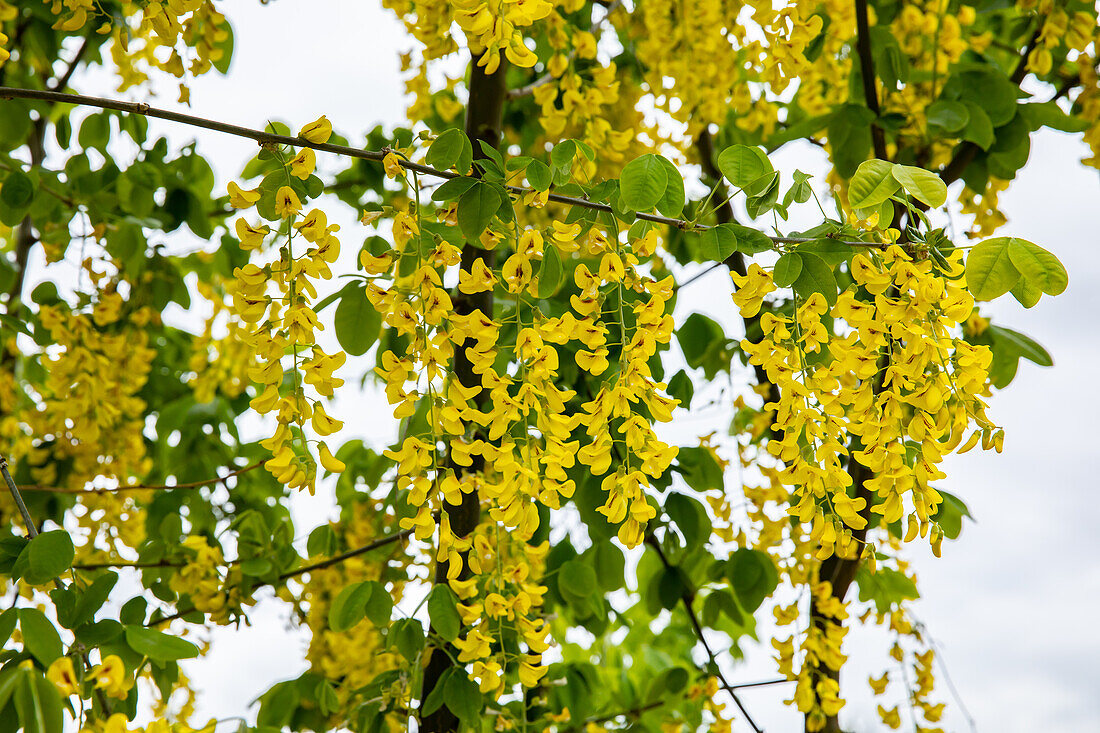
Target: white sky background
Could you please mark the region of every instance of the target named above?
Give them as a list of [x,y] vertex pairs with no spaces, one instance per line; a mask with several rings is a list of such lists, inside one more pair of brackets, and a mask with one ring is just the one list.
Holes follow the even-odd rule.
[[[1047,131],[1034,137],[1030,161],[1001,202],[1011,221],[1000,233],[1025,237],[1055,252],[1070,271],[1070,286],[1064,295],[1026,311],[1008,297],[986,309],[1000,323],[1034,336],[1054,354],[1056,369],[1041,369],[1024,361],[1011,388],[993,398],[991,413],[1007,431],[1004,454],[974,452],[949,460],[944,488],[966,500],[979,523],[966,525],[959,541],[945,543],[941,561],[925,550],[912,549],[923,595],[915,610],[941,648],[954,682],[981,731],[1100,731],[1100,634],[1094,621],[1100,604],[1100,535],[1094,521],[1097,446],[1094,416],[1100,412],[1100,393],[1093,378],[1100,357],[1095,320],[1100,309],[1100,259],[1093,254],[1100,241],[1100,177],[1077,162],[1088,150],[1070,136]],[[236,32],[236,51],[228,78],[211,73],[193,84],[190,113],[259,129],[272,117],[297,128],[325,113],[354,146],[374,124],[397,125],[405,119],[398,54],[413,44],[393,16],[373,3],[332,0],[278,0],[266,6],[239,0],[224,5]],[[252,627],[216,630],[210,655],[186,667],[201,692],[197,718],[254,715],[247,705],[273,682],[302,672],[306,635],[289,632],[282,604],[266,602],[252,610]],[[841,716],[846,725],[863,732],[881,728],[864,681],[867,672],[880,673],[891,640],[856,628],[844,648],[853,658],[843,686],[850,703]],[[250,141],[151,120],[151,130],[180,146],[195,138],[223,185],[256,151]],[[681,295],[677,318],[693,310],[705,311],[739,333],[727,275],[720,269]],[[782,704],[788,688],[745,690],[742,697],[758,722],[773,733],[799,729],[799,716]],[[385,441],[393,432],[382,403],[376,399],[330,411],[348,421],[344,436]],[[299,536],[335,515],[330,488],[293,500]],[[787,181],[794,167],[820,174],[825,169],[822,152],[806,146],[783,150],[772,159]],[[770,644],[749,649],[749,661],[729,671],[731,682],[774,677]],[[946,729],[967,731],[967,723],[937,669],[939,697],[949,702]],[[79,92],[116,96],[106,76],[95,73],[73,82]],[[726,429],[728,415],[688,419],[693,434]],[[345,253],[357,251],[363,230],[346,224],[343,238]],[[176,109],[174,85],[165,85],[153,104]],[[357,364],[347,365],[345,378],[356,372]]]

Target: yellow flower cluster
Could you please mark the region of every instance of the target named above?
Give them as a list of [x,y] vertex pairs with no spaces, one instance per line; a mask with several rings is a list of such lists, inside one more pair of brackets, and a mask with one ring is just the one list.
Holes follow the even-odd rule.
[[484,67],[486,74],[493,74],[499,66],[501,53],[514,65],[525,68],[533,67],[537,61],[537,55],[525,45],[522,29],[547,16],[553,8],[553,4],[547,0],[524,0],[517,2],[502,0],[450,0],[454,20],[465,33],[469,49],[478,59],[478,65]]
[[[531,581],[548,547],[528,544],[539,525],[538,505],[555,509],[576,490],[566,471],[581,463],[602,480],[608,499],[600,511],[620,527],[619,538],[631,548],[641,542],[645,523],[656,515],[645,496],[650,479],[661,476],[677,452],[657,438],[641,407],[655,420],[668,421],[676,402],[665,396],[649,370],[648,360],[672,337],[672,318],[664,310],[672,291],[672,278],[659,282],[638,273],[639,256],[652,256],[656,236],[651,233],[628,247],[609,240],[603,232],[557,221],[546,230],[512,231],[513,249],[498,268],[491,268],[482,257],[459,269],[461,251],[446,241],[425,238],[425,213],[417,206],[396,213],[392,227],[393,251],[377,255],[362,252],[360,260],[369,277],[366,296],[406,345],[403,353],[383,352],[377,370],[397,419],[409,418],[424,404],[427,433],[409,435],[385,455],[397,463],[397,488],[405,491],[416,516],[401,520],[422,541],[438,533],[434,559],[447,565],[447,578],[460,599],[465,635],[456,642],[461,663],[472,663],[472,675],[485,692],[502,693],[505,658],[493,653],[493,641],[504,624],[516,629],[528,650],[517,659],[520,682],[531,687],[545,672],[540,656],[547,648],[548,625],[536,616],[545,588]],[[570,298],[571,311],[549,318],[535,305],[548,249],[585,258],[572,272],[578,292]],[[596,377],[608,371],[615,351],[619,369],[578,409],[570,409],[576,393],[557,387],[560,354],[570,354],[574,343],[576,365]],[[499,320],[475,307],[463,313],[443,285],[458,270],[458,292],[469,299],[494,290],[514,303]],[[446,510],[474,492],[487,509],[488,519],[472,535],[456,536]],[[481,236],[482,247],[502,251],[506,233],[490,229]],[[459,380],[450,364],[464,358],[473,379]],[[614,459],[626,461],[621,471],[607,473]],[[513,344],[501,344],[501,333],[515,334]],[[399,165],[386,166],[392,178],[402,175]],[[572,435],[584,425],[587,444]]]
[[204,613],[212,622],[227,626],[239,612],[242,604],[250,600],[241,594],[242,573],[239,566],[230,567],[223,579],[222,569],[225,565],[221,549],[217,547],[211,547],[203,535],[190,535],[183,540],[182,545],[194,554],[183,567],[169,580],[169,587],[176,593],[189,595],[195,609]]
[[[213,307],[213,313],[205,322],[203,333],[195,338],[189,367],[194,374],[189,380],[198,403],[212,402],[219,393],[230,400],[243,392],[249,381],[248,374],[255,362],[255,356],[242,337],[244,325],[239,318],[233,317],[229,304],[215,292],[209,283],[199,282],[198,291]],[[224,335],[215,335],[219,328],[224,328]]]
[[[861,550],[851,532],[867,527],[866,498],[852,494],[852,478],[844,464],[853,459],[875,475],[864,484],[878,501],[872,510],[890,524],[901,519],[911,505],[906,540],[930,534],[935,551],[943,535],[931,518],[942,499],[930,483],[945,476],[938,466],[945,456],[960,446],[973,421],[977,427],[960,451],[969,450],[981,437],[984,447],[998,447],[1003,434],[987,419],[983,400],[991,354],[986,347],[975,347],[952,334],[970,315],[974,304],[961,279],[952,280],[936,269],[930,259],[915,260],[896,244],[880,252],[859,253],[852,259],[851,272],[855,285],[842,293],[831,310],[820,293],[808,298],[789,316],[767,313],[760,319],[765,338],[758,344],[741,341],[753,364],[761,365],[782,396],[779,403],[768,403],[783,438],[769,442],[768,451],[786,465],[779,477],[793,493],[791,512],[804,523],[813,522],[812,537],[819,545],[819,560],[835,554],[854,558]],[[746,316],[759,310],[759,300],[773,285],[767,273],[755,266],[744,278],[735,275],[739,289],[734,298]],[[846,325],[847,335],[830,337],[821,320],[827,314]],[[961,275],[961,252],[950,258],[950,276]]]
[[156,719],[145,726],[129,727],[130,719],[123,713],[115,713],[105,720],[96,720],[81,728],[81,733],[214,733],[217,726],[217,721],[212,719],[203,727],[196,729],[182,722],[173,723],[163,719]]
[[[101,35],[112,34],[110,53],[120,78],[119,91],[147,82],[149,69],[158,69],[181,79],[187,74],[198,76],[208,71],[225,53],[223,46],[230,33],[226,18],[216,9],[213,0],[164,0],[153,2],[124,1],[115,13],[110,13],[94,0],[46,0],[53,14],[60,17],[53,28],[72,33],[79,33],[88,28]],[[185,84],[180,84],[180,102],[188,102],[188,90]]]
[[[387,552],[378,550],[352,558],[330,567],[310,572],[309,579],[299,597],[286,588],[279,590],[279,596],[286,600],[309,605],[304,618],[312,633],[306,657],[313,671],[327,679],[341,681],[336,690],[342,706],[358,691],[382,673],[402,668],[401,680],[382,692],[387,697],[384,709],[403,710],[407,707],[413,678],[419,668],[393,652],[393,640],[385,638],[384,630],[369,622],[362,622],[340,633],[329,628],[328,617],[333,601],[347,584],[373,580],[389,584],[391,597],[396,604],[402,600],[413,559],[400,543],[394,543]],[[394,518],[386,513],[386,502],[362,493],[353,506],[345,508],[345,518],[329,525],[347,547],[361,547],[393,531]],[[335,727],[341,723],[335,719],[329,722]]]
[[[277,413],[277,427],[274,434],[260,443],[274,455],[264,464],[270,473],[287,487],[314,491],[317,464],[306,444],[305,425],[308,420],[314,432],[323,438],[339,430],[343,423],[329,416],[320,400],[307,396],[306,384],[321,397],[329,397],[344,382],[333,374],[347,359],[343,351],[329,356],[317,345],[315,332],[324,328],[308,303],[317,296],[314,280],[332,278],[330,266],[339,257],[338,225],[329,225],[324,212],[314,208],[299,219],[303,204],[292,183],[292,176],[304,180],[312,174],[316,158],[308,148],[283,164],[287,183],[274,192],[274,210],[286,239],[277,260],[261,266],[252,262],[236,269],[232,291],[234,312],[244,323],[253,324],[241,337],[259,359],[249,371],[249,377],[261,386],[259,394],[249,403],[259,414]],[[266,225],[253,225],[242,218],[235,227],[243,250],[263,252],[264,239],[270,232]],[[231,182],[228,187],[231,207],[245,211],[260,202],[260,190],[246,190]],[[301,129],[300,136],[314,142],[325,142],[331,134],[331,124],[323,117]],[[345,466],[333,456],[326,443],[318,440],[319,463],[329,472],[341,472]],[[288,386],[284,386],[284,359],[289,356],[292,362]],[[300,237],[308,243],[305,251],[295,255],[295,238]]]
[[[60,350],[42,360],[46,375],[39,410],[24,415],[32,436],[53,436],[25,453],[37,481],[50,485],[57,481],[55,466],[69,458],[73,463],[67,482],[78,487],[99,476],[123,480],[147,473],[152,465],[146,454],[143,434],[145,403],[138,395],[147,379],[155,353],[143,328],[155,315],[151,308],[130,309],[120,294],[109,286],[100,292],[91,313],[73,311],[63,304],[40,307],[40,321]],[[32,468],[43,463],[49,468]]]

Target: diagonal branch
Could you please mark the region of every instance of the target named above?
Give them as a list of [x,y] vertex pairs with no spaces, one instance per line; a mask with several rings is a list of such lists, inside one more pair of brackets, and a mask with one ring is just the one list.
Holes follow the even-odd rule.
[[228,474],[198,481],[168,485],[141,484],[120,486],[109,488],[78,489],[62,487],[52,487],[32,485],[23,487],[23,491],[32,491],[65,494],[102,494],[133,491],[154,490],[183,490],[199,488],[218,483],[253,470],[265,463],[261,460],[242,468],[234,470]]
[[[253,589],[265,587],[318,570],[325,569],[380,548],[405,539],[414,533],[414,528],[409,528],[377,539],[365,545],[318,562],[306,565],[294,570],[286,572],[278,576],[274,581],[258,583]],[[145,627],[154,627],[184,617],[198,610],[192,607],[180,610],[170,615],[150,620],[145,623]]]
[[[7,87],[0,87],[0,99],[19,98],[59,102],[109,109],[161,119],[254,140],[263,145],[285,145],[316,150],[358,159],[382,162],[390,150],[373,151],[328,143],[314,143],[303,138],[287,136],[215,121],[195,116],[152,107],[144,103],[133,103],[82,95]],[[635,218],[677,228],[686,231],[701,231],[711,228],[691,221],[638,211]],[[566,205],[598,211],[615,213],[610,205],[583,198],[550,193],[547,200]],[[398,163],[406,170],[435,178],[450,179],[462,177],[456,173],[401,159]],[[815,240],[807,237],[769,237],[775,244],[799,244]],[[879,249],[884,245],[877,243],[836,239],[840,243],[855,247]],[[503,185],[507,192],[521,196],[530,193],[533,189],[511,185]]]
[[[721,685],[731,697],[752,729],[757,733],[763,733],[762,729],[757,725],[735,691],[736,688],[727,681],[718,663],[716,654],[711,647],[705,636],[702,626],[693,608],[694,593],[686,586],[681,596],[681,601],[696,635],[703,647],[714,669],[714,673]],[[652,548],[666,569],[673,567],[664,553],[655,535],[648,533],[645,538],[646,546]]]

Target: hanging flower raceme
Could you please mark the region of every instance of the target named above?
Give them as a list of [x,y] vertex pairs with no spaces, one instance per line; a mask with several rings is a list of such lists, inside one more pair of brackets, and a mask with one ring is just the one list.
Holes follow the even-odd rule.
[[[260,190],[245,190],[232,181],[229,185],[230,206],[246,212],[257,206],[262,216],[277,225],[276,241],[283,240],[276,260],[263,264],[252,263],[236,268],[232,296],[235,315],[251,326],[240,336],[257,358],[247,374],[259,387],[250,404],[260,414],[275,413],[277,426],[274,434],[260,442],[273,455],[264,465],[278,481],[292,488],[314,490],[318,461],[326,471],[337,473],[345,469],[324,440],[307,440],[307,428],[321,439],[338,431],[343,423],[329,415],[321,399],[310,396],[307,386],[320,397],[329,397],[344,382],[333,374],[346,360],[345,353],[327,354],[317,343],[317,332],[324,328],[310,304],[317,297],[316,282],[332,278],[330,266],[339,257],[338,225],[329,225],[324,211],[313,208],[302,215],[305,184],[312,174],[315,157],[299,154],[286,161],[280,152],[280,167],[264,180],[274,182],[266,199]],[[246,215],[234,225],[243,249],[262,255],[269,226],[251,222]],[[323,117],[301,129],[300,136],[314,142],[325,142],[331,134],[331,124]],[[316,442],[317,459],[308,444]]]

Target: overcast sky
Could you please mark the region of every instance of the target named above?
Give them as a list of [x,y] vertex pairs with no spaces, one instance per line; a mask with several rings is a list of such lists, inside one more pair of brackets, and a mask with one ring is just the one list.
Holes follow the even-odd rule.
[[[1100,603],[1100,533],[1095,529],[1096,423],[1100,397],[1093,375],[1100,360],[1096,325],[1099,285],[1100,177],[1077,162],[1088,150],[1069,136],[1047,132],[1034,137],[1030,161],[1001,202],[1011,221],[1000,233],[1027,238],[1053,251],[1068,267],[1071,282],[1065,294],[1026,311],[1007,298],[988,308],[998,322],[1034,336],[1054,354],[1055,369],[1041,369],[1023,361],[1015,383],[993,399],[991,413],[1007,432],[1004,454],[974,452],[949,460],[944,488],[966,500],[979,523],[966,525],[959,541],[945,542],[942,560],[916,549],[911,550],[924,596],[915,611],[938,643],[958,691],[981,731],[1050,731],[1095,733],[1100,719],[1100,635],[1095,620]],[[269,4],[234,2],[228,12],[237,32],[234,62],[227,78],[210,75],[193,84],[191,113],[251,127],[262,127],[269,118],[287,121],[294,129],[324,113],[355,145],[374,124],[400,125],[405,113],[397,55],[410,47],[402,26],[373,2],[278,0]],[[199,717],[254,716],[247,704],[272,683],[303,672],[304,634],[287,634],[287,612],[270,601],[253,609],[251,628],[216,631],[212,653],[187,668],[200,690]],[[845,646],[853,661],[844,686],[850,701],[842,719],[859,731],[880,729],[862,677],[881,671],[890,640],[856,629]],[[256,150],[252,142],[154,121],[150,127],[179,145],[195,138],[222,181],[235,175]],[[677,316],[699,309],[734,327],[737,317],[727,297],[729,277],[717,270],[680,301]],[[788,690],[764,688],[743,692],[750,711],[772,733],[797,729],[799,717],[781,703]],[[335,516],[331,494],[294,498],[299,534]],[[823,171],[822,153],[808,147],[781,151],[774,159],[779,170]],[[767,642],[730,674],[737,682],[771,677],[775,672]],[[380,443],[394,435],[389,424],[361,425],[349,419],[344,438],[361,437]],[[967,722],[940,677],[939,696],[949,702],[946,728],[967,731]],[[690,431],[725,430],[729,416],[709,413],[690,420]],[[108,79],[97,73],[76,81],[79,92],[113,94]],[[167,86],[155,104],[175,108],[175,88]],[[356,249],[357,229],[345,239],[345,249]]]

